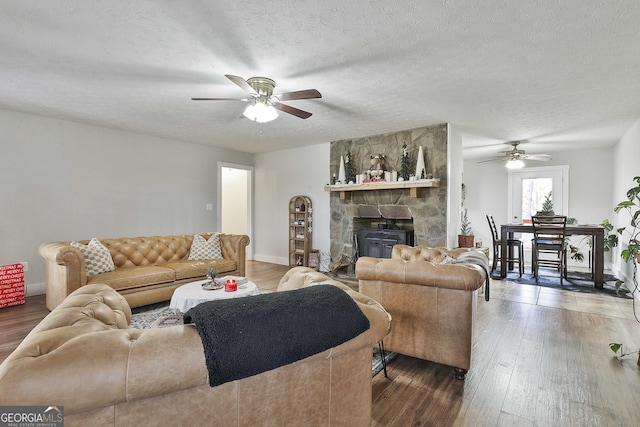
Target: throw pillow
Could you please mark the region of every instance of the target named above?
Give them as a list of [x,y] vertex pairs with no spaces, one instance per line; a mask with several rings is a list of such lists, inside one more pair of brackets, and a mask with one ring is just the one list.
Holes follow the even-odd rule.
[[219,237],[218,233],[214,234],[207,240],[199,234],[196,234],[193,239],[188,260],[198,260],[223,259]]
[[115,267],[110,252],[100,241],[93,237],[87,246],[74,241],[70,243],[70,245],[79,249],[85,257],[86,269],[86,276],[89,277],[106,272],[113,271]]

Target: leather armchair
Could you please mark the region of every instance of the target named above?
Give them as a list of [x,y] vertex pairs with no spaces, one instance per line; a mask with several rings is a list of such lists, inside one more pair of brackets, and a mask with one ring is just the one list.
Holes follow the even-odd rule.
[[379,302],[393,317],[392,331],[384,340],[385,349],[402,354],[455,367],[456,378],[463,379],[471,364],[471,354],[473,339],[473,325],[476,311],[478,291],[486,281],[487,275],[486,268],[475,264],[456,262],[457,257],[468,249],[457,249],[418,247],[394,245],[391,259],[360,257],[356,264],[356,276],[359,280],[359,292]]

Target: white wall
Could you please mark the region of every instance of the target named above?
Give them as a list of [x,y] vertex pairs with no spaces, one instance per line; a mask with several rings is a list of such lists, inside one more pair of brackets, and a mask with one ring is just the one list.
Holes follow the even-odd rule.
[[[28,261],[30,270],[25,274],[28,295],[44,292],[45,263],[38,253],[39,244],[48,241],[204,232],[215,230],[217,222],[216,214],[217,160],[252,166],[253,155],[120,131],[4,110],[0,111],[0,264]],[[215,205],[212,211],[204,210],[207,203]]]
[[[546,162],[529,162],[531,166],[543,166],[570,165],[569,174],[569,215],[576,218],[580,223],[600,224],[604,218],[612,220],[614,203],[611,193],[613,182],[613,148],[598,148],[556,152],[552,152],[553,160]],[[508,222],[508,173],[502,162],[478,163],[478,159],[464,161],[464,181],[467,188],[466,203],[469,217],[476,239],[482,240],[484,246],[491,247],[492,238],[485,215],[492,214],[498,226]],[[607,266],[609,257],[604,258]]]
[[260,261],[288,265],[288,203],[292,196],[301,195],[310,197],[313,205],[313,229],[312,242],[313,248],[325,252],[329,251],[330,244],[329,235],[330,211],[329,192],[324,192],[324,186],[329,183],[330,143],[316,145],[258,154],[254,157],[255,171],[254,213],[255,235],[254,259]]
[[[613,205],[617,205],[621,201],[627,200],[626,191],[636,185],[632,178],[640,175],[640,119],[632,126],[614,148],[614,159],[613,180]],[[613,271],[618,274],[620,279],[631,283],[630,278],[633,272],[631,263],[626,264],[620,257],[620,250],[627,246],[623,242],[618,248],[614,249],[614,262]],[[610,217],[616,228],[628,226],[630,222],[628,214],[620,212],[619,216],[612,213]],[[636,297],[640,298],[640,294],[636,294]]]

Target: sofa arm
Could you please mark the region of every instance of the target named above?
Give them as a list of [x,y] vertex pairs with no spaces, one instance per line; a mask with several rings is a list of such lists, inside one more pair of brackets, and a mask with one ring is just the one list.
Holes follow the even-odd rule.
[[411,284],[459,290],[473,291],[481,287],[484,283],[486,275],[482,268],[478,265],[461,263],[457,264],[435,264],[429,261],[406,261],[399,259],[386,259],[367,257],[360,257],[356,264],[356,277],[360,280],[364,280]]
[[69,294],[87,284],[86,269],[86,264],[84,256],[79,249],[70,246],[69,242],[53,242],[40,244],[39,252],[46,262],[46,306],[51,310],[58,306]]
[[226,234],[220,234],[220,239],[223,257],[226,259],[230,259],[236,261],[238,273],[239,276],[246,276],[246,247],[250,241],[248,235]]
[[294,267],[286,272],[280,281],[277,290],[278,292],[298,289],[310,286],[329,284],[338,287],[346,292],[356,303],[369,320],[370,324],[370,329],[354,339],[337,347],[333,352],[346,352],[359,347],[368,345],[373,346],[384,338],[391,331],[391,316],[383,307],[380,303],[369,297],[354,290],[341,282],[330,278],[324,274],[308,267]]

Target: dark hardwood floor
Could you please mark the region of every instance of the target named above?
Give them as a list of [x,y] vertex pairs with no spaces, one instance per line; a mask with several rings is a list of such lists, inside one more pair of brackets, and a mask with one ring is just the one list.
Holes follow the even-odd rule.
[[[534,286],[492,280],[492,294],[489,303],[479,298],[471,369],[464,381],[455,380],[450,367],[400,355],[388,365],[389,379],[380,373],[373,380],[372,426],[635,426],[640,425],[640,369],[634,356],[620,362],[613,358],[607,344],[612,341],[628,343],[631,348],[640,348],[640,325],[630,317],[630,301],[607,296],[581,295],[567,291],[553,292]],[[0,361],[4,360],[35,325],[48,313],[43,295],[28,298],[25,305],[0,309]],[[275,289],[288,266],[248,261],[247,276],[263,288]]]

